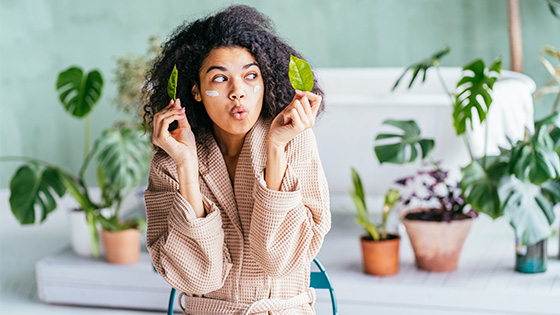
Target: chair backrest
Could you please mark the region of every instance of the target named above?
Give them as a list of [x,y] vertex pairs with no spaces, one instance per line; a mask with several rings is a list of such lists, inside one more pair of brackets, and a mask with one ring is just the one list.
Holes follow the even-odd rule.
[[[325,269],[318,259],[316,257],[313,261],[320,271],[311,272],[310,279],[310,287],[317,289],[328,289],[331,297],[331,302],[333,313],[333,315],[339,315],[337,305],[336,297],[335,292],[329,277]],[[167,315],[173,315],[173,309],[176,291],[173,287],[170,293]]]

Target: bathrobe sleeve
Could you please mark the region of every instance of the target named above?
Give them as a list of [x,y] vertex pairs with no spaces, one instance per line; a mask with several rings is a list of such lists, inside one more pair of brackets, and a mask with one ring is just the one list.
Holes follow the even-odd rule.
[[173,287],[182,292],[197,294],[203,294],[217,290],[221,288],[232,266],[231,259],[224,242],[224,234],[220,212],[217,206],[203,195],[203,205],[207,216],[202,218],[197,218],[192,206],[179,192],[179,186],[175,162],[163,151],[159,150],[154,156],[151,164],[147,190],[145,192],[145,201],[147,213],[147,247],[157,272]]
[[269,190],[264,179],[264,172],[258,176],[254,193],[255,200],[249,236],[250,249],[257,263],[272,277],[282,277],[292,273],[296,270],[308,266],[317,254],[323,242],[324,237],[331,227],[331,220],[328,185],[319,157],[315,136],[310,128],[293,139],[287,146],[287,169],[281,185],[280,191]]

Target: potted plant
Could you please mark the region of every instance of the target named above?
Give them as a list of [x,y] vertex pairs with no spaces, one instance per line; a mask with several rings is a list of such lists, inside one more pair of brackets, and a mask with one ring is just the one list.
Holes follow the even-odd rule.
[[[546,247],[544,243],[552,231],[550,226],[554,220],[553,206],[560,201],[560,128],[559,114],[555,113],[535,123],[535,133],[526,131],[525,138],[514,143],[510,140],[510,148],[501,148],[500,155],[487,155],[486,146],[482,157],[474,158],[466,134],[467,129],[472,131],[473,111],[477,112],[478,120],[488,128],[488,124],[485,120],[492,104],[491,92],[501,70],[501,61],[497,60],[487,69],[482,60],[477,60],[463,68],[463,74],[457,85],[457,92],[451,94],[443,82],[441,82],[453,105],[453,122],[458,136],[463,136],[472,161],[461,170],[460,187],[465,197],[465,201],[477,211],[485,213],[494,219],[506,215],[515,231],[517,247],[515,271],[530,273],[546,271]],[[439,60],[444,54],[437,54],[425,62],[411,66],[406,71],[413,69],[414,73],[410,86],[420,71],[424,71],[424,80],[428,68],[435,67],[439,76]],[[395,86],[399,83],[400,77]]]
[[[400,217],[405,227],[414,251],[418,268],[430,271],[449,271],[456,270],[460,253],[476,213],[468,212],[458,186],[448,182],[448,171],[443,171],[436,162],[432,162],[434,168],[426,171],[421,169],[415,176],[410,176],[398,181],[401,197],[398,207],[402,208]],[[416,161],[420,154],[422,160],[427,159],[435,144],[433,139],[425,139],[421,137],[421,132],[415,121],[385,120],[383,124],[398,128],[402,132],[396,133],[383,133],[376,136],[375,154],[381,164],[385,163],[402,164]]]
[[[61,102],[66,110],[75,117],[80,118],[86,117],[85,147],[84,160],[77,176],[63,168],[41,160],[27,157],[4,157],[4,161],[12,160],[25,161],[24,165],[17,169],[10,182],[10,206],[15,217],[22,224],[34,224],[36,209],[40,214],[42,223],[57,206],[54,196],[62,197],[68,192],[74,197],[86,219],[92,251],[75,248],[76,242],[71,242],[76,254],[100,256],[98,229],[99,219],[106,230],[116,226],[120,229],[131,226],[130,222],[120,223],[115,218],[126,190],[136,186],[147,171],[151,151],[149,142],[140,130],[118,124],[104,131],[91,150],[89,142],[89,122],[87,116],[101,96],[103,80],[99,71],[92,71],[85,76],[79,67],[73,67],[60,73],[57,82]],[[85,180],[85,173],[90,163],[95,157],[97,161],[97,177],[102,196],[100,201],[94,201],[91,197],[90,189]],[[113,213],[110,220],[103,220],[107,212]],[[113,226],[109,227],[108,222],[114,222]]]
[[468,209],[458,183],[451,181],[448,177],[448,172],[441,169],[438,163],[432,163],[432,167],[427,170],[420,170],[414,175],[401,179],[395,182],[401,186],[400,192],[401,196],[399,203],[401,210],[401,220],[405,227],[415,254],[416,264],[418,268],[429,271],[452,271],[457,269],[460,254],[466,238],[470,230],[473,220],[477,215],[475,211]]
[[[552,106],[552,112],[555,113],[558,111],[558,106],[560,103],[560,51],[552,46],[543,46],[541,49],[542,52],[554,58],[558,62],[556,66],[553,66],[552,63],[545,58],[541,56],[539,60],[543,65],[552,78],[541,87],[535,91],[534,95],[535,103],[537,103],[543,96],[548,95],[554,95],[555,97]],[[551,130],[550,136],[554,139],[558,139],[558,134],[559,132],[557,128],[556,130]],[[558,253],[558,257],[560,260],[560,249]],[[552,3],[550,9],[553,10]],[[557,17],[560,17],[558,14]]]
[[352,175],[354,186],[354,191],[349,191],[356,207],[356,222],[365,229],[366,233],[360,239],[362,251],[363,263],[365,272],[372,275],[385,276],[397,273],[399,268],[399,245],[400,237],[396,234],[391,234],[387,233],[387,221],[390,214],[399,198],[398,190],[391,189],[386,193],[382,211],[382,216],[381,225],[377,226],[373,221],[371,217],[366,204],[365,195],[360,177],[356,170],[352,168]]

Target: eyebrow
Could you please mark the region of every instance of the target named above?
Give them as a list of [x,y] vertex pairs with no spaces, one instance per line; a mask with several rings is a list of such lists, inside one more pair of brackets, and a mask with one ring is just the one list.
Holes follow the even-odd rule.
[[[223,71],[227,71],[227,68],[220,66],[213,66],[209,67],[206,73],[210,72],[211,70],[215,69]],[[243,69],[246,69],[252,66],[257,66],[258,68],[258,64],[256,62],[252,62],[243,66]]]

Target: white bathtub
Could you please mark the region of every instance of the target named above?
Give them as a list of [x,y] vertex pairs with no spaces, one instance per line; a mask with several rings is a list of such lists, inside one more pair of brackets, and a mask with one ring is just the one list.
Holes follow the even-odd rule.
[[[373,150],[375,136],[381,131],[399,131],[389,126],[381,126],[385,119],[416,120],[422,132],[423,137],[435,139],[435,147],[432,156],[437,160],[442,160],[444,167],[449,168],[457,177],[461,166],[465,166],[470,160],[463,140],[457,137],[452,122],[452,108],[450,100],[445,94],[435,71],[429,71],[426,82],[422,85],[418,78],[410,90],[405,89],[410,81],[410,75],[404,78],[399,88],[392,93],[391,88],[404,68],[339,68],[335,69],[317,69],[317,75],[325,90],[326,110],[314,128],[324,169],[326,173],[332,196],[347,196],[351,186],[350,166],[355,167],[361,175],[367,194],[381,196],[395,180],[412,173],[420,166],[419,162],[405,165],[379,164]],[[533,114],[531,94],[535,89],[535,83],[527,76],[503,70],[503,78],[495,84],[495,95],[489,118],[493,126],[501,130],[503,123],[509,123],[509,129],[515,129],[512,135],[516,139],[523,134],[524,125],[531,125]],[[442,75],[449,89],[453,91],[461,73],[461,68],[441,68]],[[482,132],[471,135],[475,154],[482,154]],[[500,137],[505,140],[502,132],[490,132],[490,147],[497,149],[496,143]],[[504,120],[504,113],[513,113],[512,117]],[[349,198],[344,198],[346,205]]]

